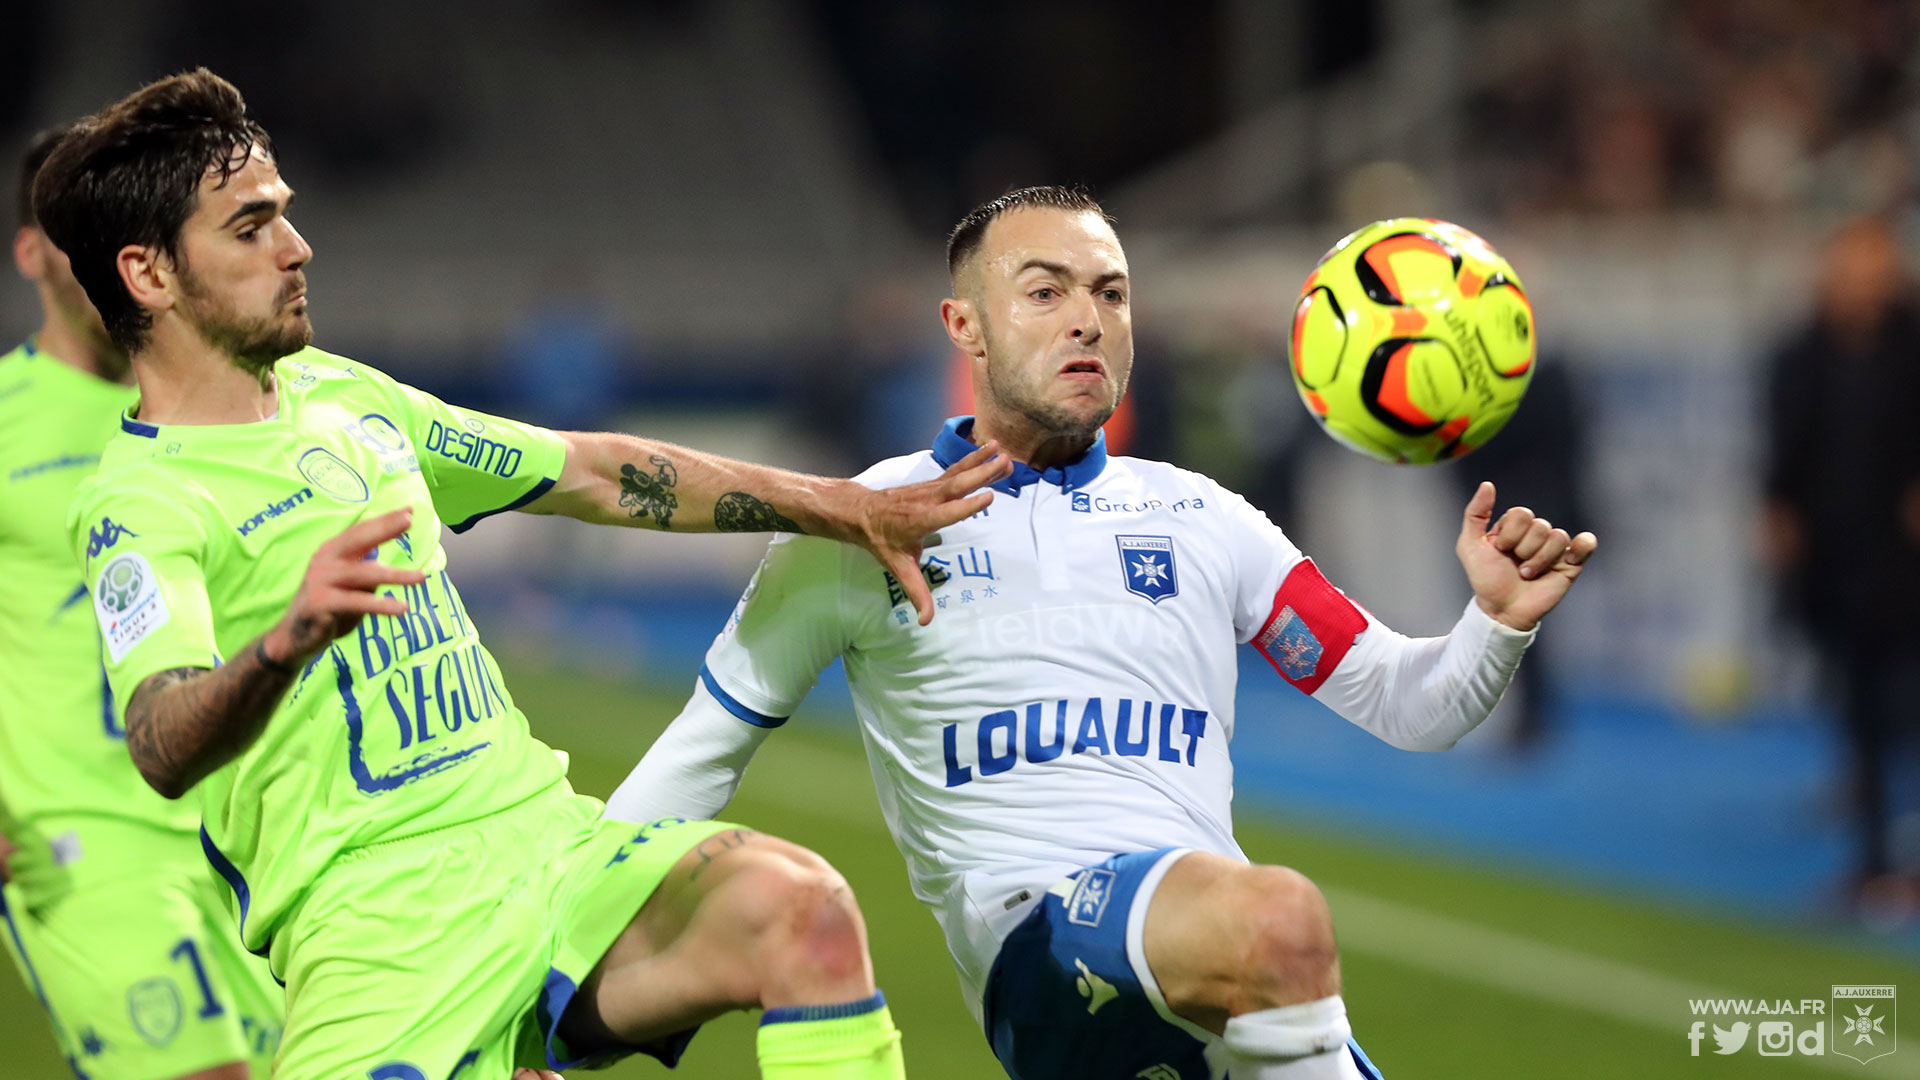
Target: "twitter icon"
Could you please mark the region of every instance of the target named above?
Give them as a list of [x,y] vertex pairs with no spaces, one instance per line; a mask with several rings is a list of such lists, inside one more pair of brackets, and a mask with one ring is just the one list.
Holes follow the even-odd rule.
[[1752,1026],[1746,1021],[1733,1023],[1730,1030],[1724,1030],[1717,1025],[1713,1025],[1713,1034],[1717,1047],[1714,1053],[1722,1055],[1730,1055],[1738,1052],[1744,1047]]

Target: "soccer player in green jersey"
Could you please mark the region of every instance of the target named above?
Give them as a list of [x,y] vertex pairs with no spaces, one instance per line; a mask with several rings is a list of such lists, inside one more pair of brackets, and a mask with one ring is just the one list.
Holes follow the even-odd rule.
[[155,82],[82,122],[55,150],[35,183],[34,209],[133,365],[141,394],[69,514],[133,760],[152,787],[173,798],[199,785],[204,854],[230,885],[244,945],[269,957],[288,997],[275,1080],[473,1080],[645,1051],[672,1063],[698,1024],[729,1009],[764,1008],[758,1049],[763,1077],[844,1080],[902,1076],[898,1037],[874,983],[860,914],[842,878],[810,851],[724,823],[663,819],[638,828],[599,821],[599,802],[572,792],[559,756],[534,738],[450,578],[440,536],[507,509],[679,531],[800,531],[862,544],[914,590],[924,620],[934,607],[916,566],[922,538],[987,506],[986,485],[1011,469],[989,446],[934,481],[886,492],[749,465],[627,435],[559,433],[451,406],[361,363],[312,349],[303,267],[313,253],[286,217],[292,191],[279,175],[271,142],[230,84],[203,70]]
[[44,319],[36,335],[0,358],[0,831],[12,847],[0,869],[0,935],[28,987],[38,995],[74,1072],[98,1080],[241,1080],[266,1077],[280,1029],[282,996],[263,963],[239,947],[222,885],[205,865],[191,808],[161,798],[139,780],[104,682],[97,628],[66,530],[66,508],[135,397],[126,353],[112,342],[61,253],[35,224],[25,191],[61,132],[36,137],[23,157],[14,261],[39,292]]

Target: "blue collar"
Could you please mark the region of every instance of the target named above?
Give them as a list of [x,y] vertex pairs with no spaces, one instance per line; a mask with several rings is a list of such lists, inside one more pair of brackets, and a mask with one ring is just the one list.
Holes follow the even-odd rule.
[[[1023,463],[1015,462],[1012,475],[991,485],[993,489],[1018,497],[1023,488],[1043,481],[1058,486],[1065,494],[1084,487],[1102,474],[1108,459],[1105,437],[1102,430],[1088,449],[1072,461],[1043,470],[1036,470]],[[950,467],[978,448],[970,439],[974,416],[966,415],[952,418],[946,422],[931,448],[934,460],[944,468]]]
[[123,411],[120,416],[121,427],[123,431],[135,435],[150,438],[157,438],[159,427],[141,422],[134,419]]

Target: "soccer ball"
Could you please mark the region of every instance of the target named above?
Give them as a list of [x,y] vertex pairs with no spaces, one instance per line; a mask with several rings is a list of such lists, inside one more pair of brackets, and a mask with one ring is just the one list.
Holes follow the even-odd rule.
[[1508,421],[1530,382],[1536,351],[1533,311],[1517,274],[1484,240],[1464,228],[1434,219],[1402,218],[1371,223],[1341,240],[1324,256],[1303,286],[1294,314],[1290,341],[1291,373],[1304,403],[1329,434],[1345,445],[1386,462],[1423,464],[1459,457],[1487,441]]

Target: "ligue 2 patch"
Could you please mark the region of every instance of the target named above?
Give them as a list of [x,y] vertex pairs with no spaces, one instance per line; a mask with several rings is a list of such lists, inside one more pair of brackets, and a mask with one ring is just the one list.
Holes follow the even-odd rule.
[[1334,671],[1359,634],[1367,628],[1366,615],[1323,577],[1310,558],[1293,567],[1276,593],[1272,613],[1252,643],[1286,680],[1307,695],[1315,692]]
[[97,619],[112,662],[119,663],[134,645],[170,620],[170,614],[152,567],[143,554],[128,552],[114,557],[105,564],[95,581],[93,595]]

